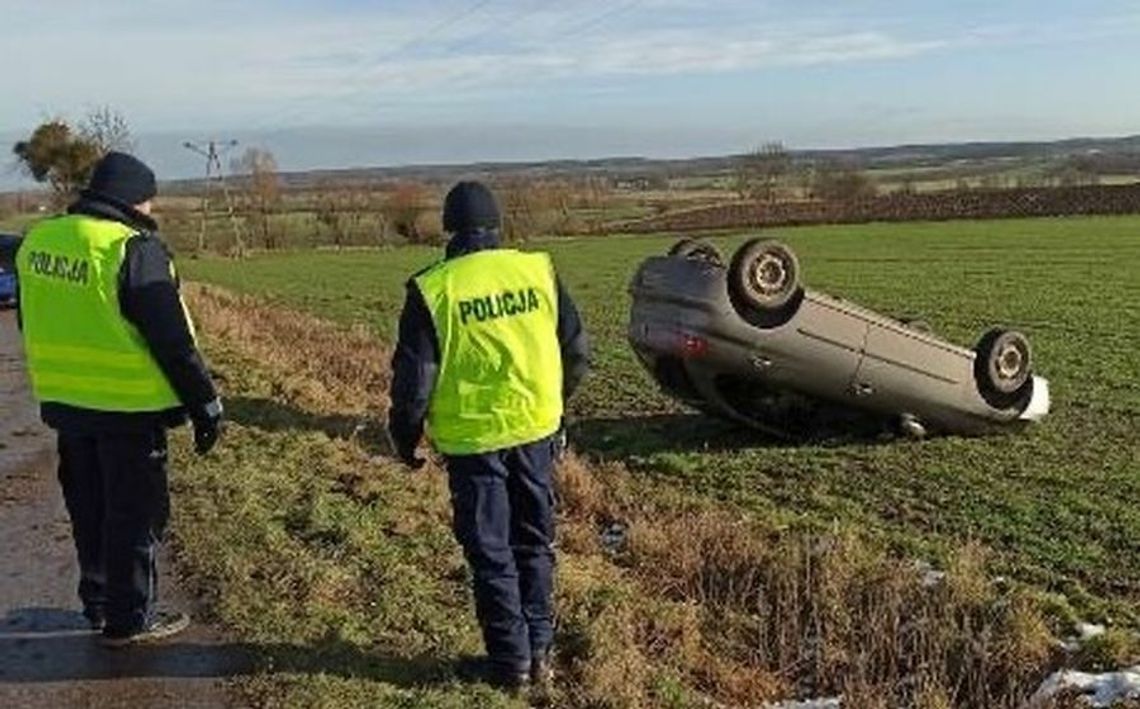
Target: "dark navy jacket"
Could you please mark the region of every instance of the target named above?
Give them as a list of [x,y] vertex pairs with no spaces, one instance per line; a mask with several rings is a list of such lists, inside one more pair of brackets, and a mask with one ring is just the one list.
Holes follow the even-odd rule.
[[119,310],[139,331],[163,373],[184,406],[163,412],[125,413],[96,411],[47,401],[41,405],[42,419],[52,428],[78,434],[88,434],[150,431],[157,427],[180,425],[186,421],[187,413],[205,405],[218,396],[207,368],[195,344],[181,304],[178,282],[172,274],[170,253],[156,234],[157,224],[152,218],[128,206],[89,196],[80,199],[68,209],[68,213],[85,215],[126,224],[139,232],[127,241],[124,260],[118,278]]
[[[391,407],[389,415],[389,428],[399,456],[406,460],[411,458],[422,435],[440,360],[440,348],[431,316],[425,301],[414,280],[407,283],[405,302],[399,323],[398,341],[392,364]],[[557,331],[563,362],[563,397],[569,397],[577,387],[588,369],[589,345],[578,310],[564,287],[558,282],[558,316]],[[497,231],[481,231],[457,235],[447,245],[446,258],[450,259],[483,250],[499,248],[499,239]]]

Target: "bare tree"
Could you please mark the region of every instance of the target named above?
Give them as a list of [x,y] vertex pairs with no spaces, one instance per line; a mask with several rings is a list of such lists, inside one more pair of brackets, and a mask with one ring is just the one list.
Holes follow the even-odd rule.
[[321,231],[325,232],[327,238],[330,243],[338,248],[349,244],[361,218],[360,212],[353,208],[352,199],[350,193],[342,189],[328,189],[318,194],[314,210],[314,216]]
[[280,189],[277,163],[273,153],[266,149],[248,148],[242,156],[233,161],[232,168],[234,172],[246,175],[245,188],[242,195],[244,217],[251,231],[259,235],[265,248],[270,249],[277,248],[280,244],[280,231],[273,226],[273,215],[277,213],[280,202]]
[[29,137],[14,144],[12,150],[23,169],[35,180],[49,185],[53,193],[53,201],[58,205],[66,204],[88,180],[95,165],[101,157],[111,150],[129,150],[133,148],[128,124],[122,115],[110,107],[104,107],[90,113],[78,127],[61,118],[51,118],[35,128]]
[[133,152],[135,148],[135,142],[131,134],[128,123],[123,115],[115,109],[109,106],[104,106],[90,111],[79,128],[80,135],[96,145],[101,156],[112,151]]
[[1050,179],[1055,185],[1064,187],[1096,185],[1100,183],[1100,176],[1094,159],[1085,155],[1072,155],[1050,168],[1048,175]]
[[610,209],[614,190],[612,180],[605,176],[588,176],[577,191],[576,207],[585,211],[587,215],[584,220],[587,232],[592,233],[605,233],[609,228]]
[[849,202],[875,196],[877,187],[872,179],[856,165],[837,161],[822,161],[815,166],[815,177],[813,185],[813,191],[816,198],[826,201],[839,202]]
[[792,171],[793,163],[790,155],[781,142],[769,142],[756,149],[738,158],[734,177],[736,190],[742,199],[754,199],[769,203],[775,201],[780,183]]
[[[318,230],[315,243],[328,243],[339,248],[350,245],[372,245],[381,246],[388,243],[392,225],[388,213],[391,203],[390,198],[381,203],[379,193],[367,187],[353,188],[335,185],[328,185],[318,193],[312,207]],[[430,234],[429,230],[420,229],[417,223],[418,235],[427,238]]]
[[383,214],[396,233],[410,243],[426,243],[432,240],[433,235],[421,227],[421,219],[428,209],[428,196],[426,188],[417,183],[405,182],[398,185],[386,199],[383,206]]
[[520,178],[500,181],[496,184],[496,190],[502,211],[502,227],[504,240],[509,243],[524,243],[536,231],[540,214],[544,208],[542,196],[538,187],[535,183]]
[[[523,178],[497,180],[495,188],[502,211],[504,240],[508,242],[523,242],[536,235],[564,232],[570,225],[572,204],[575,200],[575,194],[571,187],[564,182],[553,180],[530,180]],[[599,208],[604,198],[604,193],[596,192],[592,195],[578,195],[578,201],[590,201],[590,208]]]

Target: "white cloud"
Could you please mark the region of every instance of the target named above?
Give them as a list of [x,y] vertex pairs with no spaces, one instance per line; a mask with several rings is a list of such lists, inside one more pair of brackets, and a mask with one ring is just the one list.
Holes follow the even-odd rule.
[[498,48],[450,55],[396,58],[371,66],[357,64],[347,67],[334,61],[295,64],[292,88],[329,97],[354,95],[358,93],[397,94],[445,88],[490,87],[582,77],[631,76],[696,74],[899,58],[943,48],[945,41],[908,41],[877,32],[798,36],[741,32],[732,37],[715,37],[701,31],[658,31],[620,37],[604,37],[549,49],[536,42],[506,50]]
[[[1121,32],[1122,23],[1103,20],[1072,26],[1050,23],[958,28],[919,21],[921,11],[886,19],[828,10],[825,4],[806,2],[800,11],[788,3],[736,0],[712,4],[695,0],[584,0],[550,3],[546,0],[457,0],[447,3],[342,1],[317,4],[255,0],[248,2],[153,0],[149,2],[66,0],[32,3],[0,1],[0,43],[8,57],[22,57],[18,70],[0,73],[0,129],[20,126],[56,110],[76,112],[94,104],[112,104],[145,123],[178,126],[240,122],[273,125],[334,120],[394,103],[443,101],[450,94],[522,92],[554,82],[602,85],[615,79],[753,72],[779,68],[894,60],[991,44],[1028,43],[1041,38]],[[1136,30],[1136,17],[1122,26]]]

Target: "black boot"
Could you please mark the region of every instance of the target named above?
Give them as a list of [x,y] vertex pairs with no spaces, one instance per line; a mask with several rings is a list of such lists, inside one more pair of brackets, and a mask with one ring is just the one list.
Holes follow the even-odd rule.
[[131,629],[122,629],[104,626],[99,643],[104,647],[115,649],[163,640],[185,631],[190,626],[190,617],[184,613],[178,612],[160,612],[152,615],[142,627]]
[[456,666],[456,673],[461,680],[472,682],[483,682],[501,690],[513,693],[520,693],[529,686],[530,678],[529,667],[518,667],[508,664],[495,662],[485,657],[469,657],[460,659]]
[[492,686],[510,693],[520,693],[528,688],[530,681],[530,673],[520,668],[514,668],[491,664],[485,678],[486,682]]

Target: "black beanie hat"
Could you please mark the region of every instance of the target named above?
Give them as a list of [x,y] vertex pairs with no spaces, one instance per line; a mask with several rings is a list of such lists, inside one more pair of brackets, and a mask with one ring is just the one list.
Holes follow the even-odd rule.
[[474,181],[463,181],[455,185],[449,192],[444,201],[442,222],[444,230],[449,233],[458,234],[483,229],[498,229],[500,225],[500,214],[498,206],[492,193],[484,184]]
[[152,170],[140,160],[128,154],[119,152],[109,152],[96,164],[87,187],[82,193],[84,196],[106,198],[127,206],[139,205],[153,198],[157,193],[156,179]]

